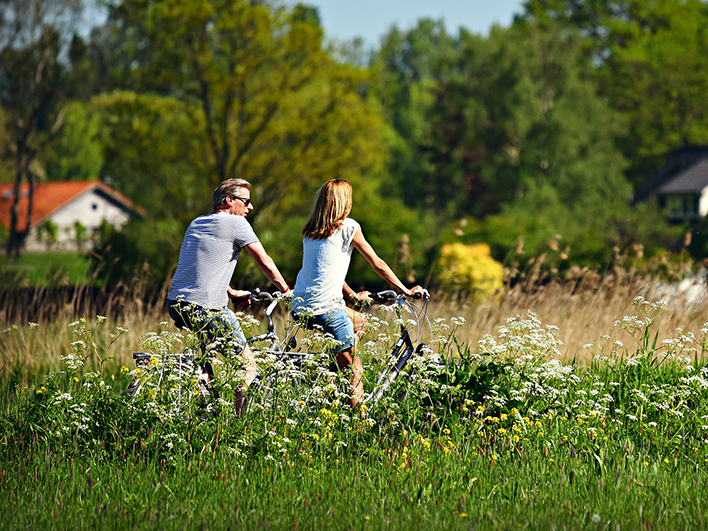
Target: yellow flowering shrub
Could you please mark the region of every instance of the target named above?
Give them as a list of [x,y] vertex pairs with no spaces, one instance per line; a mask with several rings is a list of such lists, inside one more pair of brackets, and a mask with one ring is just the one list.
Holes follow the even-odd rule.
[[492,258],[489,246],[485,243],[480,243],[469,245],[461,243],[448,243],[442,247],[438,266],[439,270],[437,280],[441,287],[459,294],[469,295],[474,302],[480,302],[492,296],[497,290],[503,286],[503,265]]

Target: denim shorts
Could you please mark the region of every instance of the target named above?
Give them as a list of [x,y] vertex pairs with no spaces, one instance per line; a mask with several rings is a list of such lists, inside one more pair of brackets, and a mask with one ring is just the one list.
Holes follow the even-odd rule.
[[248,342],[234,313],[227,307],[216,309],[208,309],[195,304],[182,301],[167,300],[168,312],[178,329],[186,328],[194,332],[199,336],[203,351],[206,343],[222,340],[226,343],[218,350],[225,354],[235,355],[240,353]]
[[354,347],[355,343],[354,327],[352,322],[345,310],[336,310],[336,311],[315,316],[301,315],[292,312],[293,317],[303,322],[307,328],[313,329],[315,325],[322,328],[324,332],[332,335],[339,344],[329,352],[333,353],[337,353]]

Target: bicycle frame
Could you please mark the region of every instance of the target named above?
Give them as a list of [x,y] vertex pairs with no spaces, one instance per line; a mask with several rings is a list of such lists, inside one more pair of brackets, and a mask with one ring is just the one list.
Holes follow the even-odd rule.
[[[389,359],[394,362],[385,366],[376,381],[372,392],[364,398],[364,403],[375,403],[380,400],[408,363],[410,359],[415,353],[419,353],[426,345],[420,342],[416,348],[409,331],[404,322],[400,324],[401,334],[390,354]],[[381,302],[393,299],[396,304],[396,312],[399,319],[402,317],[402,311],[405,304],[405,298],[390,291],[385,291],[374,294],[374,300]],[[429,295],[425,294],[425,307],[419,312],[418,319],[420,319],[421,314],[426,314],[427,301],[429,300]],[[421,333],[416,339],[416,342],[420,339]]]

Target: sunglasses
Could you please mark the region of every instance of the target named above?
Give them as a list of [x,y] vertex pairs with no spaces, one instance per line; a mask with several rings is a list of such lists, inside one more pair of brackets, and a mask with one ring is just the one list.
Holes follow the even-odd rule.
[[243,197],[237,196],[230,196],[234,199],[236,199],[242,202],[246,208],[247,207],[253,204],[250,198]]

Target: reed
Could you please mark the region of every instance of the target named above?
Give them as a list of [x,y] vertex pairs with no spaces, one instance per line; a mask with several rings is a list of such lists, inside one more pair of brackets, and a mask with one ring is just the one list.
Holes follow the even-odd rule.
[[[523,274],[508,269],[505,289],[495,297],[480,304],[469,304],[462,297],[433,292],[429,315],[432,319],[464,318],[465,322],[456,332],[457,338],[474,349],[479,339],[497,330],[508,317],[534,312],[543,324],[558,326],[564,362],[587,364],[593,356],[584,346],[597,343],[605,334],[624,342],[631,338],[613,323],[626,315],[634,315],[633,301],[638,295],[650,300],[666,299],[669,308],[657,318],[656,325],[665,336],[677,328],[696,334],[708,320],[708,307],[705,290],[697,283],[692,286],[693,291],[681,291],[676,280],[680,275],[676,272],[662,280],[645,272],[640,274],[631,268],[616,267],[601,275],[589,269],[574,269],[562,275],[557,273],[533,274],[533,265]],[[0,289],[0,379],[26,380],[60,366],[61,355],[65,354],[71,342],[68,324],[82,317],[94,322],[97,316],[107,317],[105,325],[97,328],[97,341],[106,344],[117,326],[129,330],[112,348],[112,364],[132,366],[131,353],[140,350],[141,336],[161,329],[160,324],[169,321],[164,304],[167,284],[156,289],[147,282],[144,275],[137,275],[132,281],[109,288],[93,288],[83,285],[54,288]],[[284,318],[281,314],[277,323],[282,327]]]

